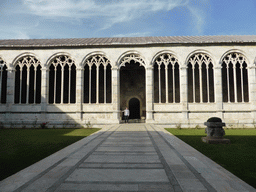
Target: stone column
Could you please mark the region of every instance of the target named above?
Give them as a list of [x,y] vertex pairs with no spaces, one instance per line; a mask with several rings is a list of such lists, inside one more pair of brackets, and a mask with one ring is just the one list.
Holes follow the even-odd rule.
[[117,66],[113,66],[112,69],[112,96],[113,112],[113,118],[114,122],[112,123],[119,123],[120,121],[120,71],[118,67]]
[[221,68],[222,70],[221,64],[220,64],[214,67],[214,85],[215,95],[216,111],[216,116],[222,119],[224,118],[223,113],[223,103],[222,86],[222,72]]
[[45,66],[43,66],[41,70],[41,76],[42,74],[41,81],[41,121],[46,122],[47,122],[47,118],[46,111],[47,113],[48,96],[48,85],[49,73],[49,69]]
[[81,123],[82,119],[83,101],[83,79],[82,72],[83,74],[83,69],[80,65],[78,68],[77,66],[76,75],[76,104],[77,108],[76,106],[77,121]]
[[249,101],[251,104],[251,110],[253,121],[254,126],[256,126],[256,66],[254,65],[249,67],[248,68],[248,74],[249,90]]
[[182,109],[183,119],[184,119],[183,123],[187,124],[188,122],[189,117],[188,114],[188,92],[187,75],[187,66],[185,65],[186,66],[181,66],[180,69],[180,101],[182,105]]
[[147,66],[146,69],[146,100],[146,123],[152,123],[154,119],[153,118],[153,101],[154,103],[153,97],[154,99],[153,95],[154,91],[153,93],[153,66]]
[[9,124],[10,127],[13,119],[13,118],[11,114],[12,110],[12,105],[14,104],[14,100],[15,80],[15,69],[13,65],[11,64],[7,66],[7,89],[6,112],[5,120],[7,124]]

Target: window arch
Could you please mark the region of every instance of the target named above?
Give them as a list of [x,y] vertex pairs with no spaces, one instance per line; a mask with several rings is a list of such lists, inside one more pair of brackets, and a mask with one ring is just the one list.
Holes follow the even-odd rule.
[[223,102],[249,102],[248,78],[247,62],[245,57],[242,54],[234,52],[228,54],[223,58],[222,63],[222,84],[223,98]]
[[111,103],[112,98],[111,87],[111,67],[110,62],[105,56],[101,55],[93,55],[86,59],[84,67],[84,103]]
[[49,97],[48,99],[49,103],[54,103],[52,104],[59,103],[68,103],[68,104],[77,102],[76,101],[76,68],[75,63],[71,58],[70,56],[63,55],[57,56],[51,60],[49,68]]
[[19,103],[30,104],[41,103],[41,64],[39,60],[33,56],[27,56],[20,58],[15,64],[15,95],[14,99],[15,99],[14,103]]
[[198,53],[191,56],[188,61],[187,73],[188,89],[188,102],[192,103],[206,103],[213,102],[215,101],[214,84],[214,75],[212,59],[206,54],[202,53]]
[[119,68],[120,68],[124,66],[125,66],[126,63],[130,63],[132,61],[136,62],[134,63],[139,63],[141,67],[142,66],[145,66],[145,63],[143,59],[140,55],[141,54],[136,53],[132,53],[133,52],[129,53],[124,53],[126,54],[122,55],[121,60],[117,63],[119,63]]
[[0,57],[0,103],[4,103],[2,104],[6,103],[7,87],[7,66],[5,61]]
[[154,101],[156,103],[179,103],[180,101],[180,75],[179,66],[177,58],[172,55],[168,53],[165,53],[160,55],[155,59],[154,64],[154,88],[155,92]]

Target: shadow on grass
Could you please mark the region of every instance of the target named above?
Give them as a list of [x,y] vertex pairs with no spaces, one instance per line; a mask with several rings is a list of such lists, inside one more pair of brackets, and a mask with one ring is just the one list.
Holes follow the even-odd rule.
[[201,141],[201,137],[205,137],[204,129],[195,129],[191,130],[185,129],[165,129],[182,140],[211,159],[247,183],[255,188],[256,188],[256,153],[256,130],[241,130],[243,129],[235,130],[225,130],[226,134],[224,138],[230,139],[231,144],[207,144]]
[[100,129],[91,128],[93,129],[1,129],[0,132],[0,174],[0,181],[15,173],[29,166],[50,155],[79,140],[90,135]]

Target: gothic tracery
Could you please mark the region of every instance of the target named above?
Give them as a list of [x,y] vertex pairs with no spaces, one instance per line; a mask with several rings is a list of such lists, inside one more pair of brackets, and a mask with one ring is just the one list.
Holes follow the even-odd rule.
[[179,74],[179,66],[178,61],[176,57],[168,53],[164,53],[166,54],[162,54],[155,59],[154,70],[154,78],[155,86],[154,84],[155,90],[155,103],[159,102],[160,103],[179,103],[180,101],[180,87],[179,83],[180,79]]
[[202,53],[198,53],[191,56],[188,61],[187,75],[188,83],[188,102],[199,103],[210,102],[214,102],[214,79],[213,68],[212,59],[206,54]]
[[65,55],[60,55],[62,56],[57,56],[53,59],[51,61],[49,69],[50,69],[49,73],[49,103],[75,103],[76,101],[76,68],[74,60],[69,56]]
[[120,67],[125,66],[126,63],[129,63],[133,60],[136,64],[136,62],[140,64],[140,66],[144,66],[145,64],[144,60],[140,57],[140,55],[133,53],[132,54],[128,54],[123,57],[120,62]]
[[234,52],[229,54],[228,54],[223,58],[222,63],[222,84],[223,98],[223,102],[249,102],[248,79],[247,61],[246,59],[243,55],[239,53]]
[[85,61],[84,70],[84,103],[111,103],[111,68],[110,61],[103,55],[94,55],[90,57]]
[[39,60],[33,56],[28,55],[21,58],[16,62],[15,67],[16,70],[15,75],[15,103],[27,103],[25,104],[31,103],[29,104],[36,103],[40,103],[41,101],[41,64]]

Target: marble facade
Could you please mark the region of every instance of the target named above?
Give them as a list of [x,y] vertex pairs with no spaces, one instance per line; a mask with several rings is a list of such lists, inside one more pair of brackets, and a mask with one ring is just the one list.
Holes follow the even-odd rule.
[[[222,119],[228,127],[256,127],[256,121],[256,37],[252,36],[253,41],[216,42],[168,43],[118,43],[84,45],[69,44],[64,46],[32,45],[27,44],[23,46],[9,43],[7,47],[3,45],[8,40],[1,40],[0,47],[1,85],[0,122],[6,127],[20,127],[24,126],[31,127],[38,127],[43,123],[47,123],[49,127],[85,126],[89,122],[94,125],[121,123],[121,112],[129,103],[131,99],[136,98],[140,104],[140,117],[145,119],[147,123],[164,124],[174,127],[189,127],[202,126],[207,119],[214,116]],[[50,69],[56,58],[67,57],[67,63],[71,62],[69,69],[64,69],[65,63],[59,73],[53,73],[54,68]],[[29,75],[29,65],[25,73],[23,68],[16,67],[22,59],[28,56],[35,59],[33,66],[33,75]],[[56,92],[59,86],[59,102],[49,101],[50,91]],[[91,79],[87,88],[91,91],[85,92],[85,85],[85,65],[88,65],[88,79]],[[163,65],[161,70],[161,63],[157,69],[157,60],[164,63],[166,59],[160,60],[160,56],[173,58]],[[95,101],[84,102],[85,94],[89,94],[88,98],[95,97]],[[228,72],[230,76],[225,81],[228,88],[226,94],[223,82]],[[36,74],[37,61],[40,66],[40,75]],[[37,82],[36,78],[41,78],[39,89],[37,83],[31,83],[32,81]],[[171,61],[175,62],[169,72],[166,66],[171,65]],[[71,94],[75,94],[75,102],[70,101]],[[234,69],[229,69],[227,66],[231,65],[234,59]],[[227,71],[223,72],[223,64],[225,60]],[[207,62],[211,63],[211,70],[208,74],[208,67]],[[107,65],[112,72],[107,76]],[[92,85],[91,81],[94,74],[96,81]],[[95,66],[95,72],[91,73],[91,66]],[[188,78],[190,64],[192,73]],[[200,56],[198,60],[192,61],[196,56]],[[22,75],[27,75],[26,80],[22,79]],[[207,60],[202,60],[202,56],[206,56]],[[194,68],[199,68],[197,72],[193,72]],[[192,78],[193,84],[187,79]],[[122,80],[130,83],[120,83]],[[99,58],[104,58],[101,63]],[[60,76],[61,82],[57,81]],[[157,75],[158,81],[154,79]],[[28,85],[36,87],[33,89]],[[190,63],[195,61],[195,65]],[[199,81],[194,80],[199,77]],[[141,72],[136,73],[137,69]],[[50,78],[52,70],[52,79]],[[204,83],[202,78],[206,79]]]

